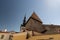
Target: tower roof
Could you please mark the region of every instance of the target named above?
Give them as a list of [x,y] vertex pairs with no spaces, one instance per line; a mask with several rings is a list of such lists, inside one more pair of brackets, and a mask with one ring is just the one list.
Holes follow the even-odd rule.
[[42,22],[40,18],[37,16],[35,12],[33,12],[33,14],[31,16],[32,18],[41,22]]

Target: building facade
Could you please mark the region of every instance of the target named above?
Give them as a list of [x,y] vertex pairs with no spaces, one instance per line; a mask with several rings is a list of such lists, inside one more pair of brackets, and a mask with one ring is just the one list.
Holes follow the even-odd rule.
[[43,24],[43,23],[39,17],[37,16],[35,12],[33,12],[33,13],[26,22],[26,16],[24,16],[23,24],[20,26],[20,32],[16,32],[12,31],[10,32],[4,31],[6,32],[0,32],[0,40],[60,40],[60,25],[56,25],[50,24],[52,25],[48,24],[50,25],[46,24]]
[[33,31],[44,34],[53,34],[60,33],[60,25],[56,25],[50,24],[52,25],[48,24],[50,25],[46,24],[43,24],[43,23],[39,17],[37,16],[35,12],[33,12],[29,19],[26,21],[26,17],[24,17],[24,19],[23,23],[20,28],[21,28],[21,32],[29,31]]

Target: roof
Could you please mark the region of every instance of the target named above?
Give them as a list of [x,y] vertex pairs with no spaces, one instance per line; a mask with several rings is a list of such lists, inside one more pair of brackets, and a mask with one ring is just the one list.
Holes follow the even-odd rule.
[[37,16],[35,12],[33,12],[29,19],[27,21],[25,25],[29,22],[30,19],[36,20],[38,22],[42,23],[41,19]]
[[40,21],[41,22],[42,22],[40,18],[39,18],[35,12],[32,12],[34,13],[30,16],[36,20]]
[[56,25],[50,24],[52,25],[48,24],[42,24],[43,27],[60,27],[60,25]]

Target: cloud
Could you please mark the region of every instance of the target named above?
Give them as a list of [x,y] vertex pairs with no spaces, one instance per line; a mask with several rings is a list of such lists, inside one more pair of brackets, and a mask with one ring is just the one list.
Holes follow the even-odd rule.
[[45,0],[47,1],[47,5],[50,7],[58,7],[60,4],[60,0]]
[[59,9],[60,11],[60,0],[46,0],[46,5],[48,9],[48,12],[55,13],[53,12],[57,13],[60,13]]

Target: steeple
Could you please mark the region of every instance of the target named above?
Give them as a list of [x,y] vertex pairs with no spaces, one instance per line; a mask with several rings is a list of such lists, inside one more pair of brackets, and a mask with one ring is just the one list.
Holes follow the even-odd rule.
[[23,23],[25,27],[26,20],[26,16],[24,16],[24,18]]
[[20,28],[20,32],[25,32],[25,28],[26,20],[26,13],[23,20],[23,23]]
[[23,22],[22,26],[24,26],[25,28],[26,20],[26,13],[23,20]]

